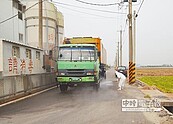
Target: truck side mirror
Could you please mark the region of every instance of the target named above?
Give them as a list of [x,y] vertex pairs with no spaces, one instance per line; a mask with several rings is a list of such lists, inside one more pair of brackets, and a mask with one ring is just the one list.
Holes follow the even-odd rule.
[[52,50],[50,50],[49,53],[49,59],[52,59],[53,57]]
[[53,61],[57,61],[58,57],[58,47],[56,46],[54,47],[50,50],[49,51],[49,59],[52,59]]
[[64,57],[62,56],[64,55],[60,54],[60,58]]

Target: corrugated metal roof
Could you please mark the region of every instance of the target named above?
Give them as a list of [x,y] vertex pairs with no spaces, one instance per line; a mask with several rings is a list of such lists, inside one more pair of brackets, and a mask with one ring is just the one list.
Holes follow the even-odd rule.
[[22,46],[31,48],[43,51],[43,49],[31,46],[23,43],[12,41],[5,39],[0,39],[0,41],[11,43]]

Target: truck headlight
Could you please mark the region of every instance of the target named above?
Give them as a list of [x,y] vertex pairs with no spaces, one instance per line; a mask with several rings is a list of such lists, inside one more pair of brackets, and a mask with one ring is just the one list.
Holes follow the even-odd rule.
[[56,76],[60,75],[58,74],[60,73],[56,72]]
[[87,75],[94,75],[94,73],[92,72],[87,72]]
[[97,75],[97,71],[94,71],[94,75]]
[[59,75],[63,75],[62,76],[66,74],[62,72],[59,72]]

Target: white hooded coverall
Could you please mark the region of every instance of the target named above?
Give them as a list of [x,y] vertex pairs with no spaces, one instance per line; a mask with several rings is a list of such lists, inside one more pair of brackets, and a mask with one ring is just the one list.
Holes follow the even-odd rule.
[[120,88],[121,91],[123,88],[124,88],[126,79],[125,75],[119,72],[115,71],[115,72],[117,76],[117,78],[121,79],[119,81],[118,87]]

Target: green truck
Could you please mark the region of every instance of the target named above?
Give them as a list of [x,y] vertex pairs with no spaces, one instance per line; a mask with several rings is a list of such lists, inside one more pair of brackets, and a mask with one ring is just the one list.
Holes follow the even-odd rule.
[[100,63],[98,53],[99,55],[98,50],[95,44],[75,44],[67,43],[62,45],[61,44],[58,48],[58,52],[57,69],[57,79],[56,77],[59,87],[60,85],[60,89],[62,92],[67,91],[68,87],[72,87],[76,85],[77,84],[87,84],[92,85],[97,91],[100,85],[100,76],[99,71]]

